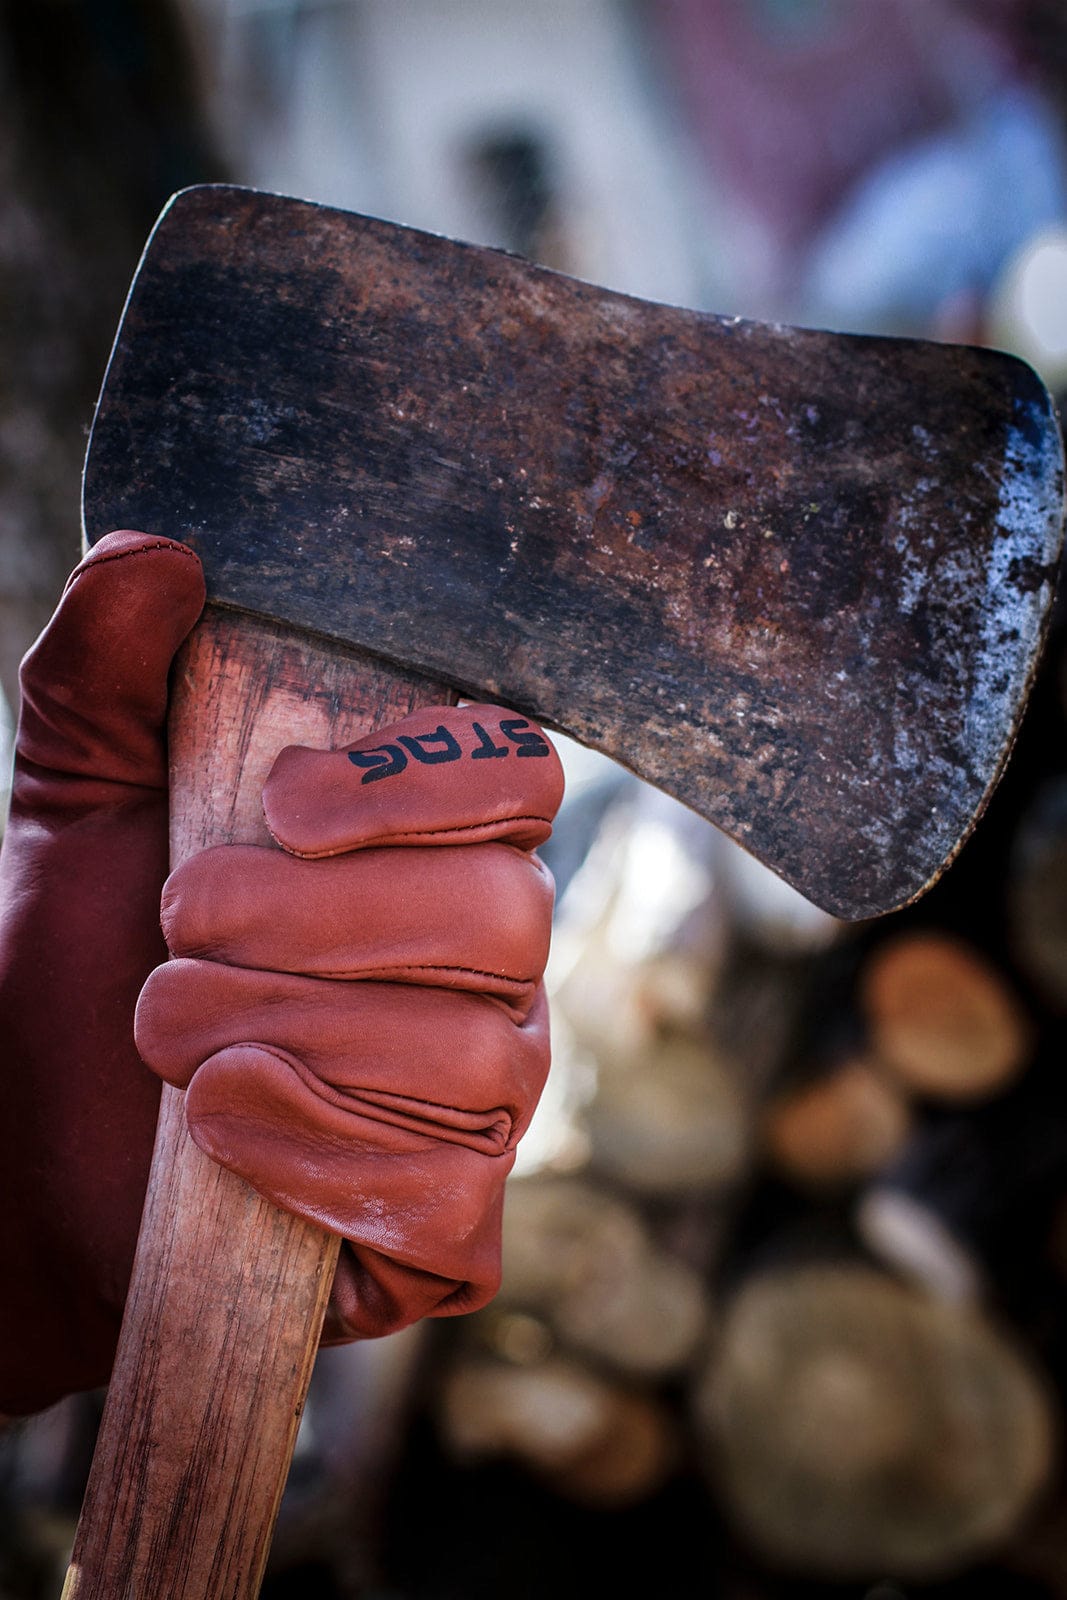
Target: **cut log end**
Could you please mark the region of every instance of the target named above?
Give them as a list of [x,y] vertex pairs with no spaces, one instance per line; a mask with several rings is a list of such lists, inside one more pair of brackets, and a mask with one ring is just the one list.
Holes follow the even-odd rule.
[[1032,1363],[992,1323],[970,1308],[946,1305],[866,1266],[843,1265],[766,1273],[742,1287],[725,1314],[721,1338],[694,1402],[709,1473],[737,1526],[771,1566],[836,1580],[873,1580],[889,1570],[911,1581],[931,1580],[988,1555],[1017,1530],[1052,1472],[1054,1427],[1050,1396]]
[[771,1165],[791,1180],[806,1188],[822,1190],[848,1185],[881,1171],[903,1146],[911,1124],[911,1109],[901,1090],[869,1061],[854,1057],[815,1081],[776,1094],[765,1108],[762,1125],[764,1147]]
[[523,1368],[483,1359],[463,1359],[444,1376],[437,1410],[443,1436],[454,1457],[467,1463],[503,1457],[518,1463],[562,1497],[598,1509],[622,1509],[647,1497],[663,1483],[678,1459],[677,1426],[666,1406],[651,1392],[610,1381],[575,1359],[557,1357]]
[[881,1064],[913,1093],[951,1102],[975,1101],[998,1092],[1014,1080],[1027,1064],[1033,1043],[1033,1028],[1029,1017],[1002,973],[969,944],[941,931],[907,933],[887,940],[870,953],[861,983],[861,998],[873,1050]]

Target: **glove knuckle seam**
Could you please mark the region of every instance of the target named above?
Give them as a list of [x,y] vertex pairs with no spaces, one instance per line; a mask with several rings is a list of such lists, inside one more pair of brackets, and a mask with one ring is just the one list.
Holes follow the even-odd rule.
[[70,586],[72,588],[91,572],[99,569],[106,565],[139,556],[158,552],[171,553],[192,561],[199,565],[199,559],[192,550],[171,541],[157,539],[135,549],[115,552],[99,556],[87,562],[73,575]]
[[374,981],[373,975],[385,972],[426,973],[436,973],[468,977],[484,978],[498,984],[502,982],[512,985],[527,987],[535,985],[539,980],[535,977],[516,977],[503,973],[455,964],[413,963],[406,962],[399,965],[384,965],[372,968],[346,968],[331,970],[322,969],[318,975],[327,978],[339,978],[354,977],[356,981]]
[[[380,847],[384,845],[418,844],[424,840],[446,836],[453,838],[467,834],[484,832],[488,828],[506,828],[514,825],[535,823],[546,827],[551,825],[551,819],[535,814],[490,818],[483,822],[459,825],[448,825],[438,828],[422,828],[397,832],[386,831],[360,839],[355,843],[337,845],[318,849],[299,849],[282,841],[280,835],[271,830],[273,836],[287,853],[300,859],[311,860],[337,857],[364,849]],[[483,841],[487,843],[508,843],[506,839]]]

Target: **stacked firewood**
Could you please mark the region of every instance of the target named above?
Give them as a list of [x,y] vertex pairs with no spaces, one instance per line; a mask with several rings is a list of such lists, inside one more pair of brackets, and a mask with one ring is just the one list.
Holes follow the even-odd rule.
[[1067,1120],[1059,1077],[1067,1002],[1067,660],[1057,624],[1017,749],[983,822],[939,884],[914,906],[865,925],[845,925],[814,909],[693,816],[634,781],[612,786],[580,866],[564,881],[551,974],[556,1060],[550,1127],[508,1189],[503,1290],[489,1310],[439,1332],[426,1376],[426,1411],[449,1470],[514,1472],[548,1503],[626,1514],[695,1493],[707,1511],[680,1524],[691,1549],[710,1539],[746,1594],[786,1595],[806,1583],[925,1585],[996,1572],[1066,1595],[1067,1490],[1058,1457],[1067,1362]]

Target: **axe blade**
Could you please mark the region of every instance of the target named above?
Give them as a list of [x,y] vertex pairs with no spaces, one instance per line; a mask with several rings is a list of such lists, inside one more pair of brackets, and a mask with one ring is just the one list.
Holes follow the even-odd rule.
[[213,601],[358,646],[475,696],[512,705],[615,759],[710,820],[822,908],[848,920],[885,913],[918,897],[953,859],[984,807],[1014,740],[1046,631],[1062,542],[1062,443],[1047,390],[1025,362],[987,349],[771,325],[640,301],[480,248],[311,203],[214,184],[176,194],[155,226],[131,289],[93,423],[82,497],[86,541],[125,525],[187,541],[200,552]]

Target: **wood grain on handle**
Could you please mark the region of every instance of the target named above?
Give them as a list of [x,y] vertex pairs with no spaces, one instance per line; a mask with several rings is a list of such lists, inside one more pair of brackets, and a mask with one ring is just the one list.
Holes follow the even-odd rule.
[[[187,1135],[182,1093],[164,1087],[153,1166],[123,1328],[62,1600],[244,1600],[259,1592],[337,1258],[338,1240],[271,1205],[200,1152]],[[450,693],[380,662],[241,615],[209,608],[178,662],[171,714],[171,864],[213,843],[269,842],[259,800],[275,754],[287,743],[340,746],[420,705],[454,699]]]

